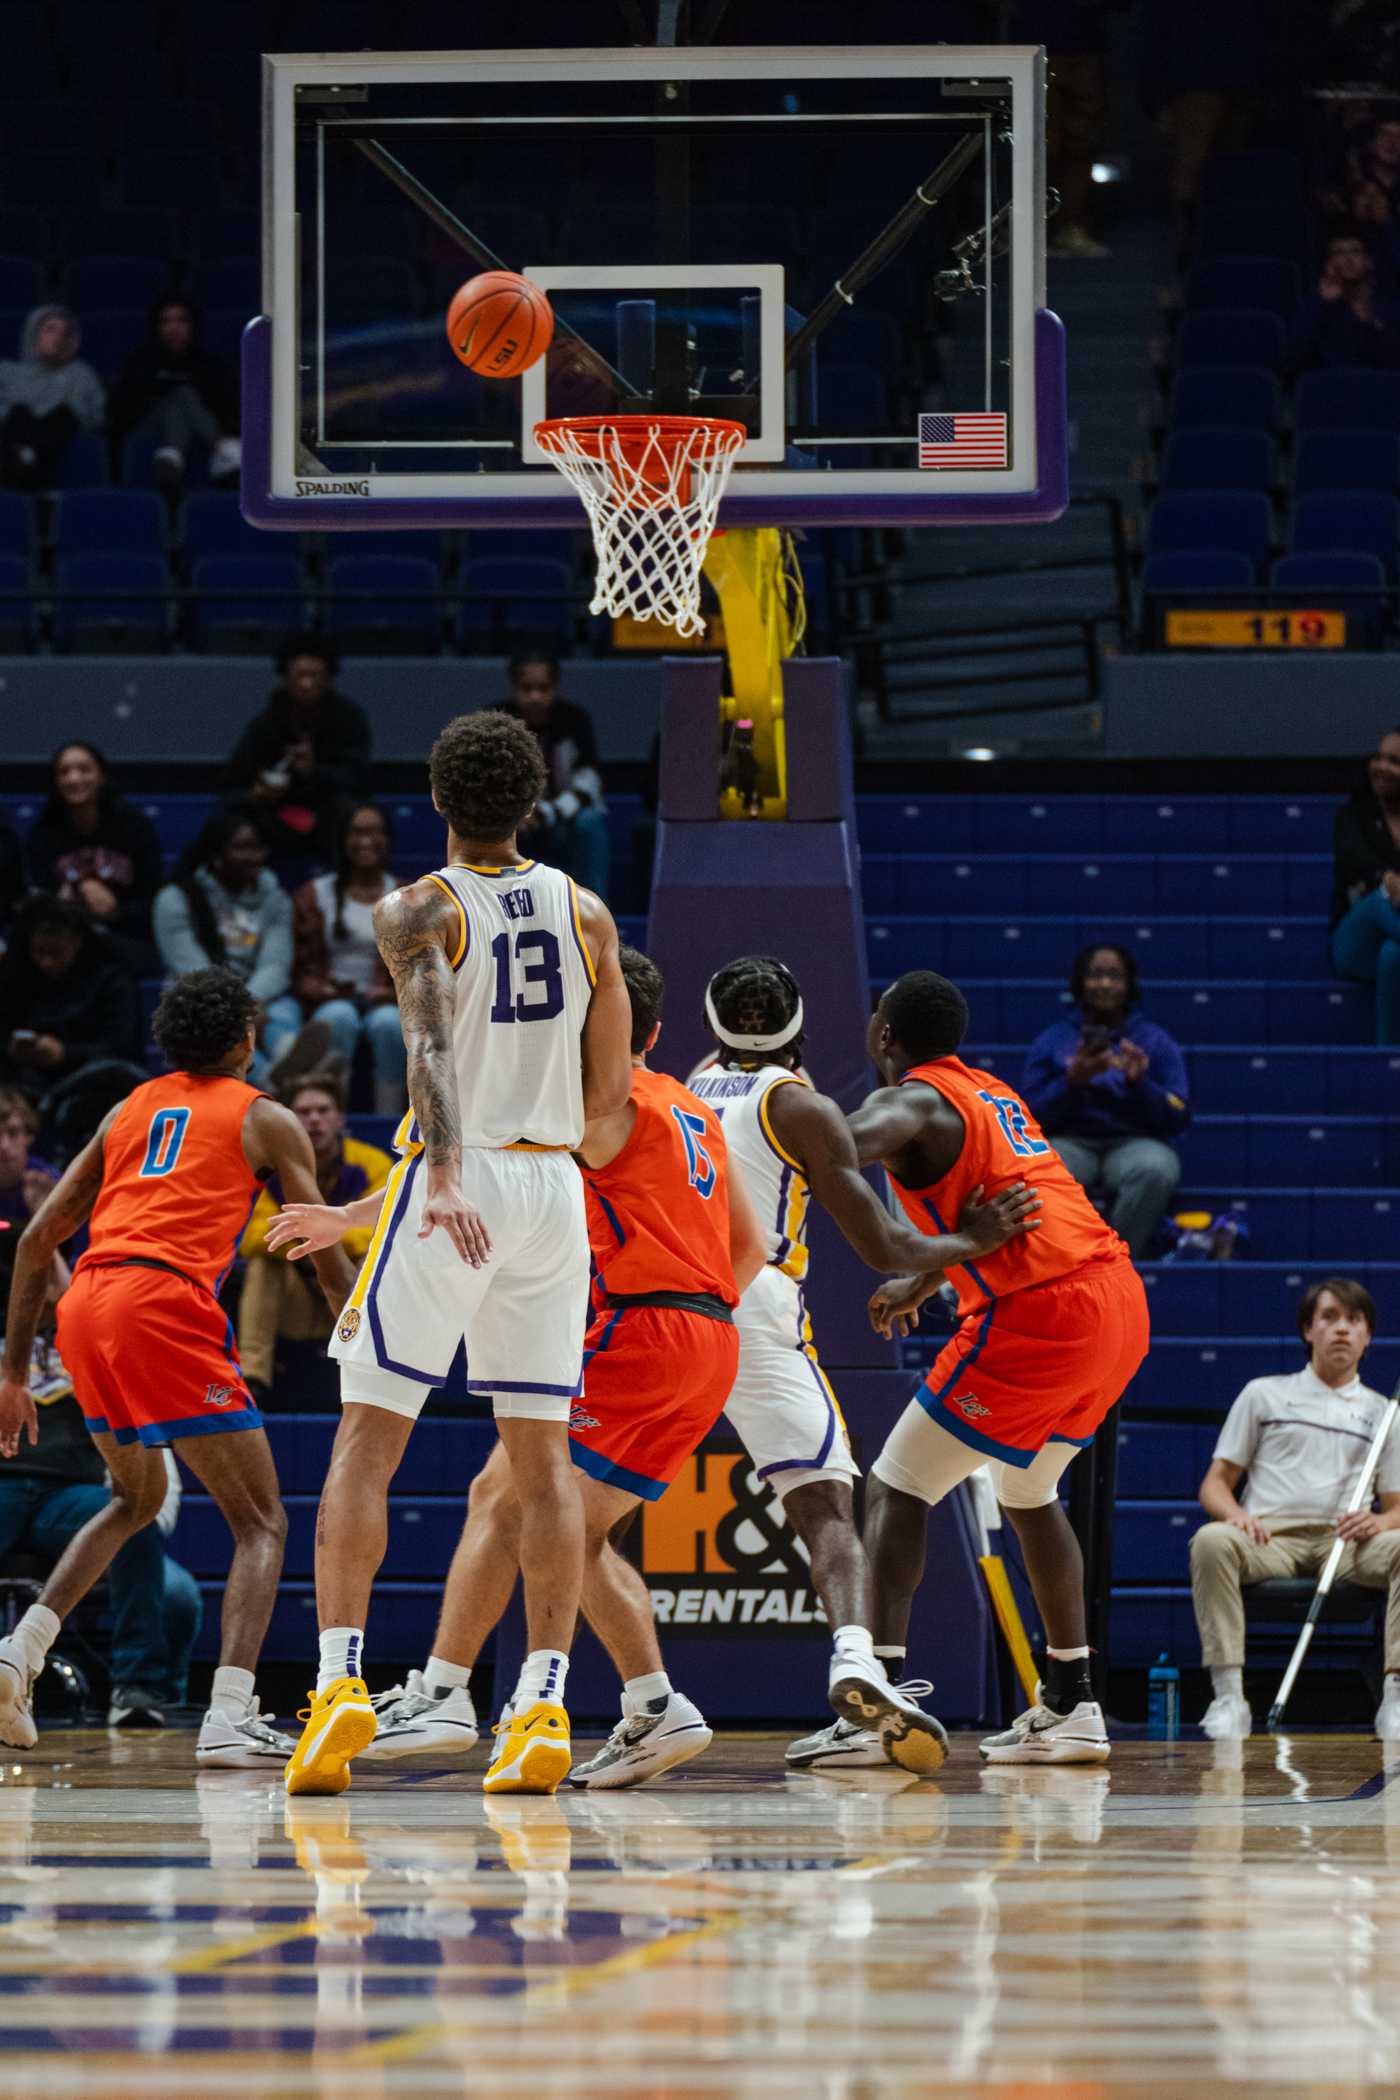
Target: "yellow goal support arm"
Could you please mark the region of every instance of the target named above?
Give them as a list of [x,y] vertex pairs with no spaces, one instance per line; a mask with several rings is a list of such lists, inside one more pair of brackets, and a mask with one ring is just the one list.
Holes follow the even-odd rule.
[[723,787],[720,814],[726,818],[760,817],[780,821],[786,814],[786,756],[781,663],[799,649],[806,624],[801,579],[790,536],[772,527],[715,532],[705,556],[704,573],[720,601],[727,650],[731,690],[722,698],[722,718],[731,737],[736,723],[751,722],[756,775],[754,796],[746,800],[732,784]]

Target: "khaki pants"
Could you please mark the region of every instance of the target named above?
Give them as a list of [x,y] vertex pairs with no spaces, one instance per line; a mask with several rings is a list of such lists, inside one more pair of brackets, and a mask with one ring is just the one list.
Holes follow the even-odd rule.
[[[1207,1523],[1192,1537],[1190,1553],[1194,1610],[1200,1634],[1203,1664],[1207,1667],[1243,1667],[1245,1652],[1245,1621],[1241,1586],[1273,1578],[1298,1578],[1319,1575],[1336,1536],[1334,1525],[1324,1520],[1265,1519],[1271,1534],[1270,1543],[1261,1547],[1231,1525],[1217,1521]],[[1389,1590],[1385,1632],[1385,1670],[1400,1671],[1400,1531],[1388,1531],[1358,1546],[1349,1542],[1344,1551],[1336,1578],[1367,1588]]]
[[331,1316],[309,1263],[296,1265],[281,1257],[263,1254],[252,1256],[247,1263],[238,1315],[238,1348],[244,1376],[272,1386],[276,1340],[279,1334],[295,1340],[328,1339],[332,1328]]

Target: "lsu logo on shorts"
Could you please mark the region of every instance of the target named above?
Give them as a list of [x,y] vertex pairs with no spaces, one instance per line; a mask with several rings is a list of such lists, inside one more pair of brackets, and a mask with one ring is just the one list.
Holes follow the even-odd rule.
[[359,1329],[361,1322],[360,1309],[351,1307],[343,1316],[337,1328],[338,1338],[347,1344],[353,1340]]

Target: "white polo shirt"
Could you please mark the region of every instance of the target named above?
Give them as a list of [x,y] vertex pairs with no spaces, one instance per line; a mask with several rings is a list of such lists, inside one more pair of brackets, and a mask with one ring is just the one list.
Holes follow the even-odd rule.
[[[1387,1402],[1355,1377],[1343,1387],[1330,1388],[1308,1366],[1296,1374],[1269,1376],[1251,1381],[1232,1404],[1213,1456],[1248,1470],[1240,1501],[1254,1515],[1333,1520],[1347,1508]],[[1380,1458],[1375,1481],[1376,1493],[1400,1493],[1400,1433],[1393,1427]]]

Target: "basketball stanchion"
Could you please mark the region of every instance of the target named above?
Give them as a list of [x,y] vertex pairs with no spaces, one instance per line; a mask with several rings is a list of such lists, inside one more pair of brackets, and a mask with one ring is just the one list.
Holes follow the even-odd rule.
[[[1267,1729],[1274,1730],[1281,1718],[1308,1650],[1323,1607],[1334,1583],[1347,1542],[1339,1537],[1333,1544],[1323,1568],[1304,1624],[1266,1722]],[[1371,1444],[1363,1469],[1345,1512],[1349,1515],[1365,1508],[1370,1499],[1375,1475],[1386,1439],[1400,1411],[1400,1383],[1397,1383]]]

